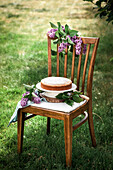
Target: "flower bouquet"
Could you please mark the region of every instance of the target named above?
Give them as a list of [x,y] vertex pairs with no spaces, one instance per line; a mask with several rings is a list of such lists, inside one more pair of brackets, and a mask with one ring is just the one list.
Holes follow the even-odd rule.
[[[74,30],[72,30],[66,23],[65,27],[60,24],[62,23],[58,22],[57,23],[58,26],[57,26],[50,22],[50,24],[52,28],[48,31],[47,35],[52,39],[54,40],[53,43],[55,44],[59,44],[58,51],[62,57],[64,53],[65,55],[65,51],[66,47],[68,47],[71,53],[73,50],[73,45],[75,45],[75,48],[76,56],[80,55],[82,47],[82,40],[80,36],[80,33],[78,31]],[[83,51],[82,49],[83,56],[86,52],[86,46],[88,45],[84,44],[83,47]],[[52,50],[52,55],[56,55],[56,51]]]

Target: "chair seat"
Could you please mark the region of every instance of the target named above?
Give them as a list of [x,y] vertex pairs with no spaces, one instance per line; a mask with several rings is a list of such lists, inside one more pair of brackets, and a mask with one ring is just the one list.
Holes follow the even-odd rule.
[[68,113],[76,109],[81,106],[85,103],[87,103],[87,100],[85,100],[79,103],[74,102],[73,106],[71,106],[65,103],[52,103],[43,101],[39,104],[32,104],[32,106],[38,107],[51,110],[59,111]]

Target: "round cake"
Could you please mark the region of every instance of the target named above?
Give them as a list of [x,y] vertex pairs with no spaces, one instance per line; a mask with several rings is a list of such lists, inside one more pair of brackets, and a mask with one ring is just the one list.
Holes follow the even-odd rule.
[[56,91],[67,90],[71,88],[72,88],[72,81],[70,79],[63,77],[48,77],[41,80],[41,86],[43,89]]

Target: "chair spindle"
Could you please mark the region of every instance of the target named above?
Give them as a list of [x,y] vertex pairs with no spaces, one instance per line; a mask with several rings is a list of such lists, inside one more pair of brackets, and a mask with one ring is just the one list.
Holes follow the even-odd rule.
[[74,73],[75,61],[75,45],[73,45],[73,50],[72,63],[71,76],[71,81],[74,82]]
[[82,45],[81,52],[79,56],[78,68],[77,73],[77,90],[79,91],[80,76],[81,66],[82,57],[83,47],[83,43]]
[[86,55],[85,60],[83,72],[82,85],[82,92],[84,93],[85,79],[87,66],[89,54],[91,45],[92,44],[88,44]]
[[48,77],[51,76],[52,76],[51,63],[51,40],[48,36]]
[[64,68],[64,77],[67,77],[67,60],[68,52],[68,48],[66,46],[65,52],[66,54],[65,55]]
[[59,77],[59,54],[58,50],[59,44],[57,44],[57,77]]

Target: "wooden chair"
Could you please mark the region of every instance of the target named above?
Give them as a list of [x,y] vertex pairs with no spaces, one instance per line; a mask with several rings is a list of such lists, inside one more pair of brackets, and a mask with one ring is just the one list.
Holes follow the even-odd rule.
[[[75,83],[77,86],[77,90],[82,91],[87,96],[83,95],[82,94],[82,98],[86,101],[83,104],[77,107],[72,106],[74,107],[69,106],[69,108],[73,108],[66,111],[63,111],[66,105],[65,103],[62,103],[62,110],[56,108],[61,108],[61,103],[51,103],[43,102],[39,104],[33,106],[29,106],[25,108],[20,109],[18,112],[18,127],[17,125],[18,131],[17,129],[18,137],[18,153],[20,154],[22,151],[23,138],[24,128],[24,121],[34,116],[38,115],[47,117],[47,134],[51,133],[50,132],[50,118],[59,119],[64,121],[64,126],[65,146],[66,162],[66,166],[71,166],[72,160],[72,137],[73,131],[79,127],[88,120],[90,133],[92,142],[92,144],[95,148],[96,144],[96,140],[95,137],[93,121],[92,108],[92,88],[93,74],[94,66],[99,39],[100,38],[84,38],[86,37],[82,38],[83,44],[88,44],[87,45],[87,50],[86,54],[84,58],[84,66],[82,61],[83,57],[82,52],[78,58],[75,57],[75,48],[73,48],[72,63],[71,74],[71,78],[72,82],[74,82],[74,78],[75,66],[76,60],[78,60],[77,73],[77,82]],[[52,76],[52,72],[51,51],[51,41],[53,41],[54,40],[48,37],[48,76]],[[68,57],[67,52],[68,54],[68,50],[66,47],[66,52],[64,62],[64,77],[67,77],[67,61]],[[72,122],[77,116],[81,115],[82,113],[85,117],[78,123],[74,126],[72,126]],[[57,72],[56,76],[59,76],[59,53],[57,52],[57,60],[56,58],[57,66]],[[25,113],[33,113],[27,117],[25,117]],[[81,69],[83,67],[83,71],[82,76],[80,76],[81,70]],[[86,76],[86,72],[88,73],[87,80],[88,81],[85,80]],[[81,84],[80,82],[80,78],[82,79]],[[91,51],[91,46],[93,46],[93,48]],[[58,52],[58,44],[57,46],[57,50]],[[92,57],[89,57],[89,53],[90,55]],[[81,63],[83,65],[81,68]],[[83,49],[83,45],[82,46],[82,51]],[[80,83],[81,85],[81,90],[80,87]],[[85,85],[86,83],[86,87],[85,89]],[[55,105],[55,110],[54,108]]]

